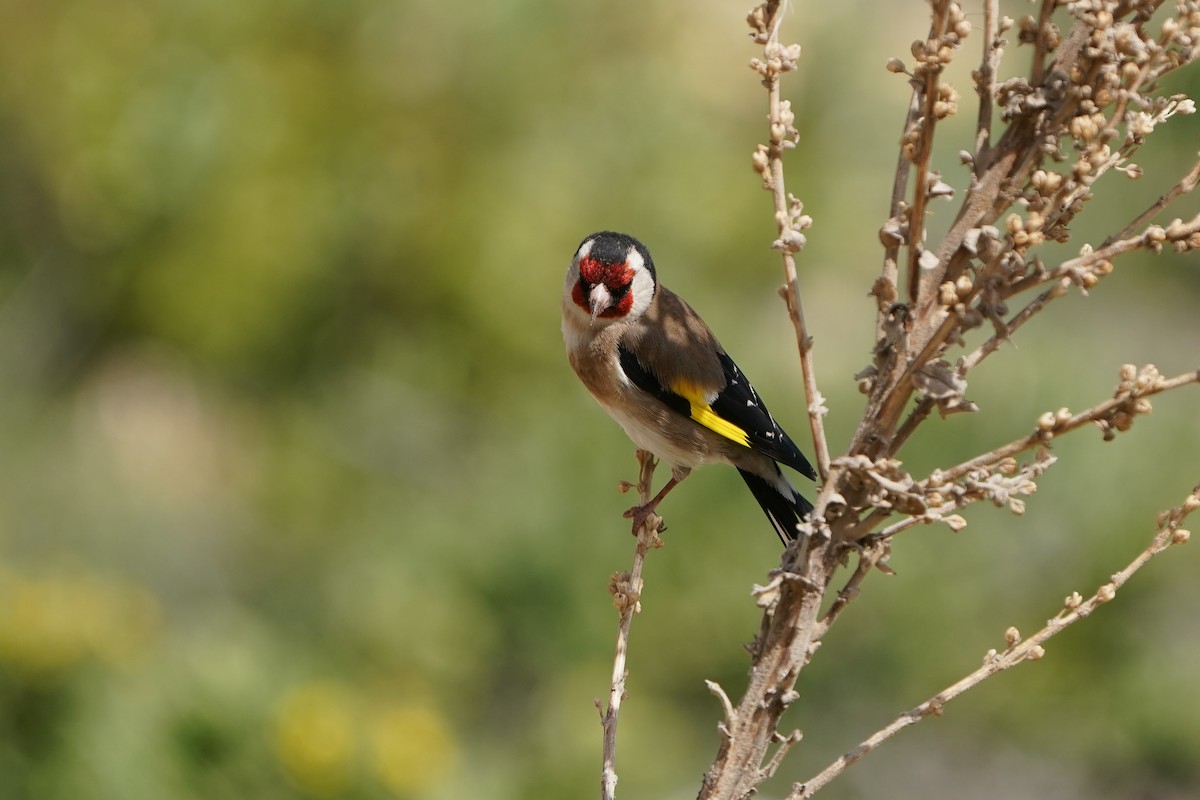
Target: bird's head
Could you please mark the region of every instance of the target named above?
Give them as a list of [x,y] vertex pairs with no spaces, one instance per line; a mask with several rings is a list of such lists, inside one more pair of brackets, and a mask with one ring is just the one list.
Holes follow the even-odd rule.
[[649,307],[656,289],[656,278],[654,266],[648,250],[637,239],[625,234],[605,231],[593,234],[584,239],[578,248],[566,275],[566,289],[572,305],[589,317],[591,323],[601,320],[637,319]]

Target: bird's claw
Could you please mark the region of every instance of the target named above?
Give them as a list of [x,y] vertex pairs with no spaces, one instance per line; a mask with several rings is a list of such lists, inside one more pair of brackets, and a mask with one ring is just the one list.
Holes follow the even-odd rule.
[[667,529],[664,520],[656,515],[651,505],[633,506],[622,514],[624,518],[633,520],[631,532],[634,536],[638,536],[640,531],[649,521],[652,532],[662,533]]

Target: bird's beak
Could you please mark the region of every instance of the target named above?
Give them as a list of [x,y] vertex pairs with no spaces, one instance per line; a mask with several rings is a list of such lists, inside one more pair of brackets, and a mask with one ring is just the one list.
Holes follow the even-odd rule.
[[589,293],[588,297],[592,312],[592,321],[612,304],[612,295],[603,283],[599,283],[593,287]]

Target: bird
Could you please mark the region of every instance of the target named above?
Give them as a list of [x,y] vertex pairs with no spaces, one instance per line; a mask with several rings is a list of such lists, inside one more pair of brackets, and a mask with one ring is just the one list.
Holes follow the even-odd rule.
[[634,534],[665,497],[699,465],[723,462],[736,468],[785,546],[800,536],[796,526],[812,511],[812,504],[795,489],[781,469],[782,464],[815,481],[816,473],[808,460],[772,416],[752,385],[698,314],[683,299],[658,282],[656,269],[648,249],[632,235],[602,230],[581,240],[564,279],[562,331],[570,365],[591,395],[636,445],[671,466],[671,478],[653,499],[624,513],[634,520]]

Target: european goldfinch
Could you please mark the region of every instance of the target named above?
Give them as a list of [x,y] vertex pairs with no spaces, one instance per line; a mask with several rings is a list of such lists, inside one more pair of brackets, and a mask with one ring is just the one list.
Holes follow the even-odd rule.
[[813,507],[786,479],[779,465],[784,464],[815,480],[813,467],[771,415],[750,383],[707,326],[686,302],[658,282],[652,258],[644,245],[630,235],[606,231],[585,237],[575,253],[565,279],[562,329],[569,361],[583,384],[640,449],[649,451],[672,467],[672,478],[649,503],[628,510],[636,531],[662,500],[695,467],[709,462],[735,466],[785,545],[797,537],[796,525]]

